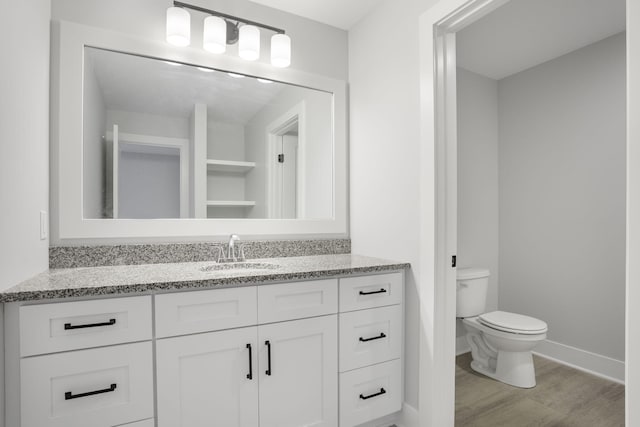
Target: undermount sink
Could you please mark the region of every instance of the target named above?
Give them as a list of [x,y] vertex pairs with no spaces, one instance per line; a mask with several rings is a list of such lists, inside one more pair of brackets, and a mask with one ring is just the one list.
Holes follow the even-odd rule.
[[268,263],[254,262],[229,262],[227,263],[219,263],[206,266],[200,269],[204,272],[219,271],[246,270],[265,270],[276,269],[280,267],[275,264]]

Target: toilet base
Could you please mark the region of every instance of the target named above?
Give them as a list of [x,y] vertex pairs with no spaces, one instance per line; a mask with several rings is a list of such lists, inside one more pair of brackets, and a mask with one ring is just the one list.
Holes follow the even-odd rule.
[[472,358],[471,367],[474,371],[509,385],[520,388],[532,388],[536,386],[535,369],[531,351],[537,343],[546,338],[546,334],[523,336],[492,330],[478,323],[476,318],[463,320],[467,332],[466,337],[472,352]]
[[478,361],[472,359],[471,366],[473,370],[481,374],[515,387],[522,388],[532,388],[536,386],[535,371],[531,352],[498,352],[494,370]]

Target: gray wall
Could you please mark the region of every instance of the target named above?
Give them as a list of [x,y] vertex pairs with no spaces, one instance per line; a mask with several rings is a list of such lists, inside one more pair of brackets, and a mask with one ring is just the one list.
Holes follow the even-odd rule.
[[180,157],[178,148],[167,149],[142,152],[121,150],[119,162],[119,203],[118,218],[131,219],[180,218]]
[[[488,268],[490,272],[486,311],[498,310],[498,286],[499,280],[498,259],[499,255],[498,240],[499,233],[498,196],[498,85],[497,81],[458,67],[457,71],[458,157],[458,239],[457,256],[459,268],[470,267],[479,267]],[[466,332],[458,320],[456,331],[457,337],[463,337]],[[468,347],[463,340],[463,346],[458,345],[458,351]]]
[[40,240],[40,211],[48,211],[49,97],[49,33],[50,5],[48,0],[28,0],[7,4],[0,16],[0,51],[3,57],[0,84],[0,166],[0,261],[0,290],[14,285],[48,268],[48,239]]
[[497,81],[463,69],[457,68],[458,139],[458,239],[457,258],[459,267],[479,267],[488,268],[491,273],[487,298],[487,311],[497,310],[498,306],[498,236],[499,232],[498,197],[498,85]]
[[500,257],[500,309],[534,316],[546,321],[550,327],[547,339],[620,360],[624,360],[625,248],[625,34],[620,34],[502,80],[498,84],[499,104]]

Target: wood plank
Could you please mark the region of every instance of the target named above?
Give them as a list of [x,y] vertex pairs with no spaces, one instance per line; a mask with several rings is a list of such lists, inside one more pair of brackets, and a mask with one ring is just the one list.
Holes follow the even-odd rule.
[[470,367],[471,354],[467,353],[456,357],[456,426],[485,427],[510,426],[578,426],[601,427],[624,426],[624,408],[625,386],[534,355],[534,363],[536,367],[537,386],[532,389],[521,389],[507,385],[472,371]]

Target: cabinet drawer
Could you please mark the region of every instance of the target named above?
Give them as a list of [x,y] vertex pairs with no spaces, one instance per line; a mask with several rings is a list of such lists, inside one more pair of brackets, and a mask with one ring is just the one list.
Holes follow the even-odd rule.
[[401,368],[400,359],[340,374],[340,427],[347,427],[355,426],[401,410],[402,395]]
[[155,300],[155,312],[156,336],[160,338],[202,332],[221,330],[252,325],[256,325],[257,309],[256,286],[251,287],[219,289],[156,295]]
[[371,308],[389,305],[400,304],[402,300],[402,272],[347,278],[340,279],[340,311],[343,312]]
[[258,323],[268,323],[337,313],[338,306],[337,279],[258,286]]
[[150,342],[146,342],[34,357],[21,360],[21,427],[110,427],[154,417],[153,397],[152,346]]
[[138,341],[152,339],[151,314],[151,296],[132,297],[23,306],[19,308],[20,324],[20,356],[27,356]]
[[398,358],[401,356],[402,334],[402,314],[400,305],[392,306],[340,314],[340,372],[348,371],[354,369]]

